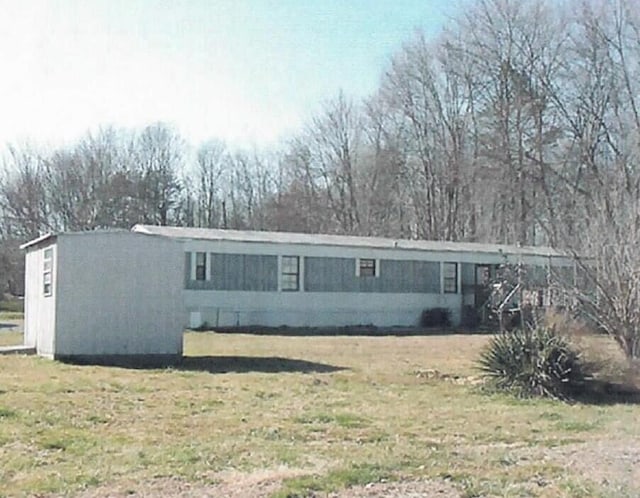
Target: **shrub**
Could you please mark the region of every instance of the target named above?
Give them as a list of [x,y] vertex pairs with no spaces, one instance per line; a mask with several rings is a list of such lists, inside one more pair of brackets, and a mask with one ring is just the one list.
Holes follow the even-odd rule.
[[571,398],[583,384],[585,379],[585,371],[578,354],[567,339],[556,332],[555,328],[540,326],[536,328],[520,329],[501,334],[493,338],[481,355],[479,362],[480,368],[497,389],[510,392],[522,397],[540,396],[566,400]]
[[432,308],[426,309],[422,312],[421,321],[421,325],[424,327],[450,327],[451,323],[450,310],[446,308],[436,307],[438,308]]
[[473,306],[469,305],[464,305],[462,309],[461,318],[461,326],[468,329],[475,330],[480,326],[481,322],[480,316],[477,309]]

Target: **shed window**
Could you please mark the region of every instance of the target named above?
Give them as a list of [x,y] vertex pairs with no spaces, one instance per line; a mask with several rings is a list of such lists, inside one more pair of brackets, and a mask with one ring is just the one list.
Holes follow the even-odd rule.
[[43,294],[47,297],[52,295],[53,284],[53,280],[52,276],[53,272],[53,249],[49,248],[44,250],[43,265]]
[[371,276],[369,277],[374,277],[377,275],[376,260],[374,259],[368,259],[361,258],[359,261],[359,276],[364,277]]
[[458,263],[446,262],[443,265],[443,293],[449,293],[456,294],[458,291]]
[[299,277],[300,269],[298,256],[283,256],[281,264],[281,289],[284,291],[299,291]]
[[195,280],[203,281],[206,280],[206,260],[207,256],[206,252],[196,252],[195,273]]

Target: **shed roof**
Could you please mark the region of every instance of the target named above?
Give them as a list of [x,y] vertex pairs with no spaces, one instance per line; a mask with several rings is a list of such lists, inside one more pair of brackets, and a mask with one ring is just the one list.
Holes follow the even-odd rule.
[[509,245],[462,242],[416,240],[337,235],[296,233],[289,232],[245,231],[222,229],[159,226],[138,224],[133,227],[132,231],[142,233],[173,238],[196,240],[209,240],[260,243],[315,245],[353,247],[450,252],[465,252],[522,255],[552,257],[560,257],[564,255],[551,247],[515,246]]
[[[101,229],[81,231],[59,232],[50,232],[26,242],[19,246],[21,249],[25,249],[43,244],[47,242],[55,242],[60,235],[64,237],[71,236],[87,236],[119,234],[131,234],[132,232],[128,230],[115,228],[113,229]],[[143,235],[146,233],[135,231],[133,232],[139,235]]]
[[50,239],[54,241],[57,236],[57,234],[53,233],[47,233],[43,235],[24,243],[18,247],[21,249],[25,249],[39,244],[49,240]]

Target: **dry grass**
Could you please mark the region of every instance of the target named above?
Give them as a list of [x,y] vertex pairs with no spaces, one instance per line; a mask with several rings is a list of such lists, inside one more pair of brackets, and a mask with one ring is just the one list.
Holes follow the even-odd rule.
[[[189,333],[185,337],[186,362],[182,369],[150,370],[68,365],[33,357],[0,357],[0,495],[66,494],[103,495],[134,493],[224,496],[230,481],[254,483],[237,496],[304,496],[312,491],[320,495],[348,486],[386,479],[446,480],[465,496],[631,496],[640,492],[635,474],[627,472],[626,461],[617,457],[626,442],[640,438],[638,405],[569,405],[547,401],[519,401],[503,396],[482,394],[469,377],[477,375],[473,362],[487,338],[480,336],[380,337],[292,337]],[[601,450],[593,461],[600,467],[596,480],[567,456],[591,448],[606,448],[610,441],[616,441],[610,472],[602,467]],[[270,475],[270,486],[254,486],[262,475]],[[639,463],[629,460],[630,468],[640,468]],[[437,370],[439,375],[422,375]]]
[[6,346],[10,346],[19,345],[23,344],[23,334],[20,332],[16,332],[12,331],[8,332],[4,332],[0,331],[0,347]]
[[23,313],[0,311],[0,347],[7,346],[19,345],[23,343],[23,336],[22,332],[23,326]]

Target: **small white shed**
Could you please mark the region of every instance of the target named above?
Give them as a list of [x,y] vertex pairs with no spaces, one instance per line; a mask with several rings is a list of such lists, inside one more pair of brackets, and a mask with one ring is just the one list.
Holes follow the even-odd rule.
[[49,234],[24,244],[22,248],[26,250],[25,315],[25,345],[34,347],[39,355],[62,360],[97,363],[173,363],[182,356],[183,311],[182,292],[183,273],[181,244],[174,240],[124,231]]

